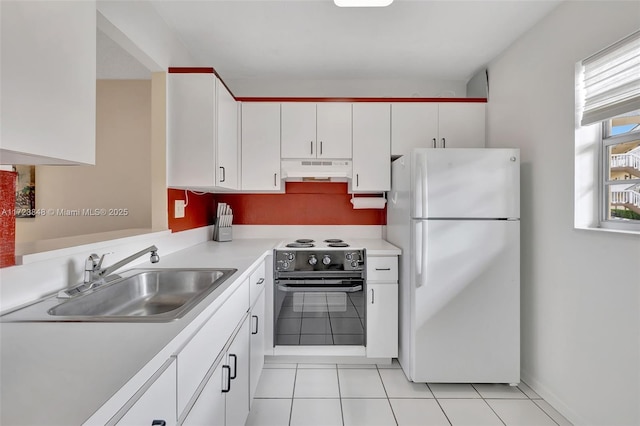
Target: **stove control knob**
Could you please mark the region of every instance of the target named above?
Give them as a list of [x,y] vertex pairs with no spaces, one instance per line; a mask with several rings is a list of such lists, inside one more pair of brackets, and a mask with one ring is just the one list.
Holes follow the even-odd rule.
[[317,264],[317,259],[315,255],[310,255],[309,260],[308,258],[308,262],[310,265],[314,265]]
[[322,263],[325,265],[329,265],[331,263],[331,259],[329,255],[325,255],[323,258]]
[[357,268],[359,264],[358,261],[355,260],[351,262],[351,266],[354,268]]
[[284,269],[288,269],[290,265],[291,264],[287,261],[283,261],[282,264],[282,268]]
[[289,253],[287,254],[287,258],[289,261],[293,261],[295,258],[295,254],[293,253]]
[[345,257],[346,257],[347,260],[352,260],[353,258],[353,257],[352,253],[347,253]]

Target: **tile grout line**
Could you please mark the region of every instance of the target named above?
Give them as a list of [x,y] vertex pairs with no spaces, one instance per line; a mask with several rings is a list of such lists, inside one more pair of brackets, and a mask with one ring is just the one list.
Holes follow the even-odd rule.
[[381,381],[386,397],[388,404],[390,408],[396,424],[396,426],[399,424],[395,413],[393,409],[393,407],[390,401],[388,393],[383,379],[377,364],[375,364],[376,368],[376,370]]
[[336,362],[335,366],[335,370],[338,384],[338,394],[340,405],[341,415],[342,425],[344,426],[344,413],[342,399],[340,384],[339,373],[338,365]]
[[424,383],[432,394],[434,398],[440,409],[449,423],[449,425],[452,425],[452,423],[448,416],[446,412],[443,408],[439,400],[434,393],[428,383]]

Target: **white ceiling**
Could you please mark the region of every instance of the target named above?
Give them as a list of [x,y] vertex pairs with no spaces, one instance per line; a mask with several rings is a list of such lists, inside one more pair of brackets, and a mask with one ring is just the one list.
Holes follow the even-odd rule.
[[395,0],[393,4],[384,8],[339,8],[330,0],[247,1],[243,0],[152,0],[152,4],[202,66],[213,66],[225,80],[277,79],[314,80],[394,79],[459,80],[465,82],[561,2],[544,0],[458,1]]

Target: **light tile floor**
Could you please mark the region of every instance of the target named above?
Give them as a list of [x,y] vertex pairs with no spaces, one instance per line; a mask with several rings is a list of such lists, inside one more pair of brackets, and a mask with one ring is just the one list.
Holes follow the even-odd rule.
[[523,382],[517,387],[488,384],[418,384],[408,381],[396,360],[390,365],[280,364],[269,363],[265,365],[246,426],[443,426],[480,426],[484,425],[511,426],[572,426],[569,422]]

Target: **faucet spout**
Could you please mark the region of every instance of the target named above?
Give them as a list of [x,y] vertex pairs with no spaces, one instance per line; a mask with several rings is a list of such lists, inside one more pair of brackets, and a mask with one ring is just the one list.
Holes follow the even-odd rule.
[[97,277],[101,278],[109,275],[118,269],[147,253],[151,253],[150,259],[151,263],[157,263],[160,259],[157,253],[158,249],[155,245],[146,248],[113,264],[113,265],[100,269],[99,266],[96,272]]

